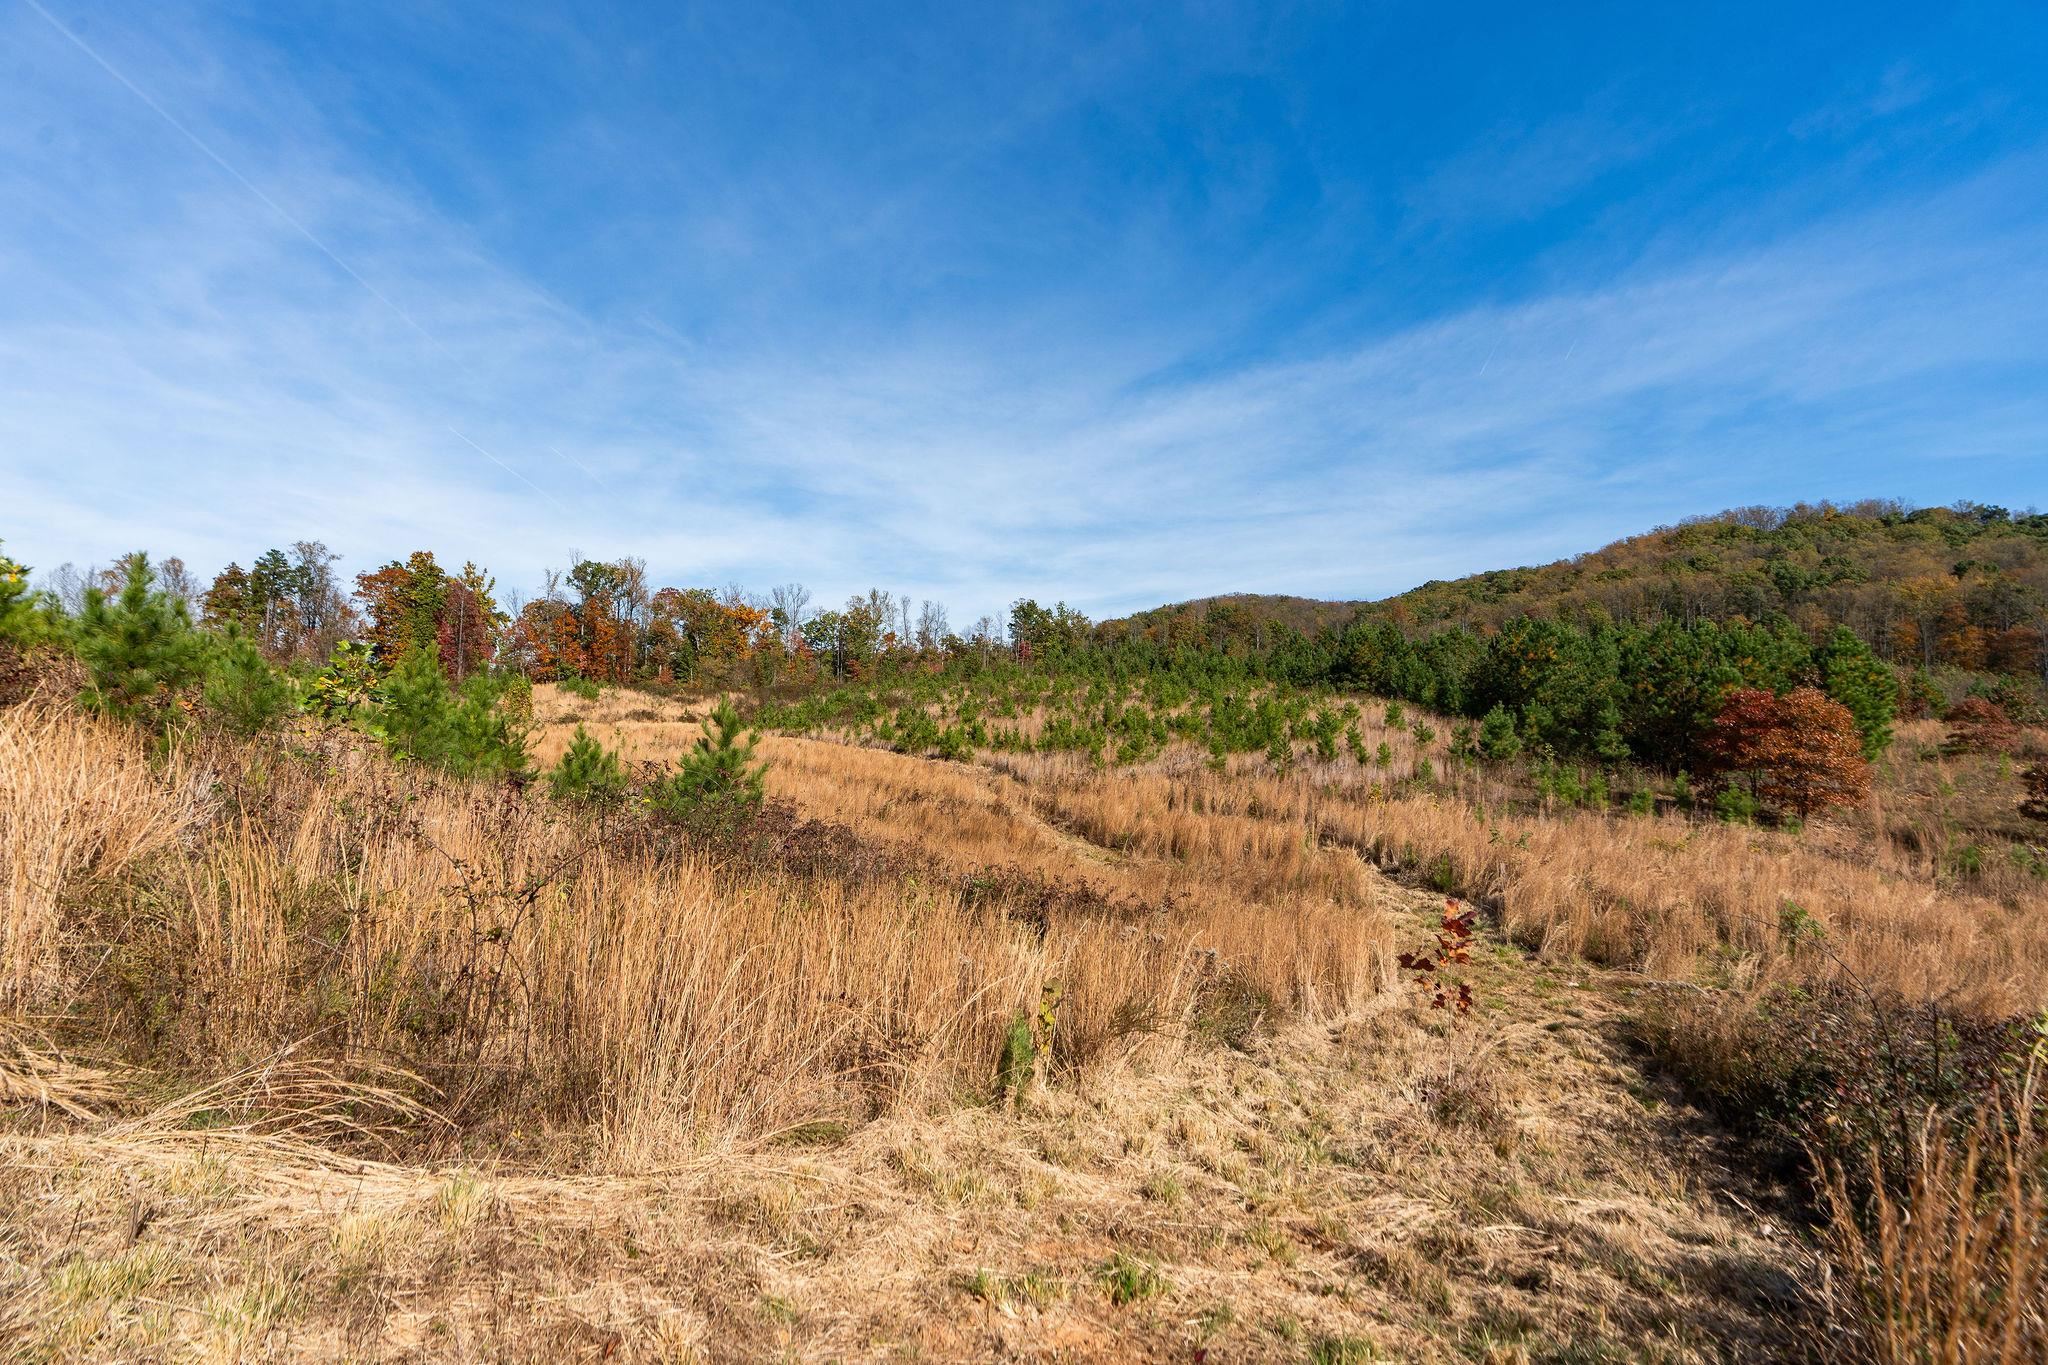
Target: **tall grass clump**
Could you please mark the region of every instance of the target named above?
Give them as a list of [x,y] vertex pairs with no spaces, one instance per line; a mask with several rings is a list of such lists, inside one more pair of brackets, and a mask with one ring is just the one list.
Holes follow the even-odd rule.
[[59,1005],[71,997],[78,984],[64,962],[65,939],[83,926],[70,916],[95,891],[117,887],[180,847],[205,809],[204,785],[176,754],[154,767],[133,730],[47,706],[0,707],[0,1007],[21,1010]]
[[1996,1096],[1958,1136],[1931,1115],[1917,1133],[1910,1164],[1897,1180],[1849,1161],[1830,1161],[1825,1168],[1826,1239],[1844,1279],[1838,1311],[1858,1337],[1865,1357],[1882,1365],[2016,1365],[2048,1359],[2048,1148],[2038,1127],[2039,1105],[2031,1075],[2017,1094]]
[[[1177,1047],[1215,979],[1241,972],[1278,1000],[1345,999],[1371,945],[1355,912],[1261,924],[1256,914],[1148,914],[1140,932],[1127,909],[1096,896],[1048,896],[1031,880],[968,894],[923,863],[760,804],[741,828],[711,834],[629,812],[601,829],[504,784],[480,784],[425,762],[396,765],[343,730],[301,741],[211,743],[201,784],[184,749],[155,750],[145,733],[61,708],[0,710],[0,844],[5,851],[7,997],[43,1000],[132,1064],[201,1078],[226,1074],[286,1048],[313,1049],[337,1074],[408,1075],[457,1132],[538,1123],[587,1125],[605,1162],[630,1167],[704,1137],[814,1119],[857,1120],[903,1105],[951,1105],[963,1091],[993,1091],[1008,1030],[1058,983],[1060,1007],[1043,1028],[1042,1073],[1057,1079],[1136,1047]],[[734,718],[715,729],[706,758],[744,798],[761,780]]]

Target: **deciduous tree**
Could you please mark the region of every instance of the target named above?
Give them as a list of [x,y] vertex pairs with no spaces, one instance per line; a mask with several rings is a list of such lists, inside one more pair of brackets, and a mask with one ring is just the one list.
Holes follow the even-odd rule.
[[414,651],[438,649],[441,616],[447,600],[448,579],[430,551],[416,551],[404,562],[395,561],[357,577],[357,596],[371,619],[367,633],[384,667],[393,668]]
[[2018,731],[2003,708],[1985,697],[1969,696],[1950,708],[1944,718],[1947,725],[1946,750],[1951,753],[2000,753],[2009,751],[2018,744]]
[[1778,811],[1804,816],[1830,807],[1853,804],[1863,799],[1869,788],[1870,773],[1853,717],[1846,707],[1813,688],[1797,688],[1781,696],[1762,689],[1741,689],[1729,695],[1703,745],[1710,775],[1722,782],[1743,782],[1758,801]]

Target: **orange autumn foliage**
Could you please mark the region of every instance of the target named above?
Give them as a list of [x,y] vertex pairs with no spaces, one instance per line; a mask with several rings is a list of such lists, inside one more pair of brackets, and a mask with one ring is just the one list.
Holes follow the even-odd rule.
[[1864,760],[1854,718],[1845,707],[1814,688],[1797,688],[1783,695],[1755,689],[1739,690],[1728,695],[1703,745],[1714,776],[1724,782],[1744,781],[1759,800],[1773,809],[1804,817],[1825,808],[1856,804],[1865,798],[1870,786],[1870,765]]

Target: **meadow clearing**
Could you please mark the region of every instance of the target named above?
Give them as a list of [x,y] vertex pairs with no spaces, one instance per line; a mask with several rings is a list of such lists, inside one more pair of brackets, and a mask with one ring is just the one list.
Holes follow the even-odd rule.
[[[0,711],[0,845],[7,852],[4,1335],[19,1359],[1256,1359],[1709,1360],[1809,1354],[1901,1322],[2015,1324],[2008,1360],[2040,1342],[2040,1272],[2024,1258],[2039,1186],[2021,1180],[1983,1235],[1955,1235],[1985,1204],[1968,1199],[1904,1254],[1946,1258],[1887,1310],[1884,1253],[1854,1246],[1791,1169],[1762,1161],[1710,1101],[1763,1043],[1757,1003],[1841,986],[1975,1020],[2024,1014],[2048,977],[2048,931],[2021,897],[1955,885],[1902,849],[1878,858],[1853,823],[1798,832],[1510,801],[1500,779],[1367,704],[1356,720],[1369,761],[1211,756],[1176,742],[1121,766],[1035,749],[948,762],[821,731],[761,738],[769,804],[743,831],[676,832],[622,804],[595,810],[394,763],[345,729],[151,747],[136,731],[37,698]],[[707,705],[609,688],[593,699],[544,684],[532,695],[533,758],[554,764],[580,727],[634,764],[662,765],[695,743]],[[1473,1010],[1432,1009],[1411,962],[1465,905],[1478,909],[1467,959],[1436,966],[1471,993]],[[1996,1304],[1961,1287],[1997,1273]]]

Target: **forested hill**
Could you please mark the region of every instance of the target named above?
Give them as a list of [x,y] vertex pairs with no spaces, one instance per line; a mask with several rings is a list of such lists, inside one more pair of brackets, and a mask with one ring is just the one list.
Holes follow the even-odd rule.
[[1976,504],[1916,509],[1892,502],[1739,509],[1657,529],[1548,566],[1490,571],[1449,582],[1435,581],[1376,603],[1322,602],[1293,597],[1233,596],[1155,609],[1101,627],[1104,637],[1261,651],[1279,626],[1310,635],[1360,618],[1388,620],[1419,636],[1453,624],[1489,633],[1513,618],[1532,617],[1579,623],[1791,622],[1816,640],[1835,625],[1847,625],[1888,662],[2021,674],[2039,671],[2048,621],[2048,516]]
[[1277,626],[1308,636],[1348,624],[1375,604],[1365,601],[1332,601],[1285,595],[1229,594],[1161,606],[1118,620],[1104,621],[1097,631],[1106,637],[1206,642],[1217,645],[1241,643],[1253,651],[1265,650]]

